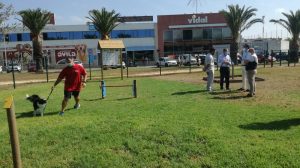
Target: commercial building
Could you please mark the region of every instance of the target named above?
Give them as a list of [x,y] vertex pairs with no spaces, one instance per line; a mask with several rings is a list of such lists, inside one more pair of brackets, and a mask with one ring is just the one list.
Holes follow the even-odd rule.
[[[42,44],[44,53],[49,59],[49,67],[55,67],[56,63],[65,57],[70,56],[78,58],[86,65],[90,60],[91,66],[98,66],[100,61],[99,60],[97,46],[100,36],[92,24],[87,24],[83,25],[47,25],[42,32],[43,39]],[[156,23],[152,22],[126,22],[120,24],[112,31],[111,36],[112,39],[122,39],[126,48],[124,52],[127,56],[123,60],[139,65],[145,64],[146,59],[149,65],[154,59],[154,54],[156,50],[155,41]],[[9,32],[5,38],[1,33],[0,35],[0,39],[2,39],[0,50],[0,64],[4,65],[6,61],[9,61],[13,58],[17,62],[27,62],[25,64],[32,59],[32,44],[29,30],[19,28],[12,32]]]
[[218,49],[219,53],[223,48],[229,48],[232,37],[231,32],[227,24],[223,15],[219,13],[204,13],[202,14],[194,14],[172,15],[161,15],[157,17],[158,47],[158,51],[160,56],[176,55],[183,53],[190,53],[195,54],[206,53],[212,46]]
[[260,52],[264,52],[268,51],[269,54],[270,52],[271,54],[272,50],[276,52],[280,51],[284,52],[288,52],[289,48],[289,41],[281,38],[264,38],[262,39],[245,39],[241,42],[244,44],[247,44],[254,48],[255,48],[257,53],[260,54]]
[[[221,52],[223,48],[229,48],[231,40],[231,32],[222,14],[216,13],[206,13],[202,14],[161,15],[157,17],[157,23],[153,22],[153,17],[124,17],[124,22],[120,24],[111,32],[111,39],[119,39],[123,40],[125,47],[124,56],[124,61],[129,65],[153,65],[158,57],[183,54],[200,54],[207,53],[210,47],[216,48],[217,52]],[[42,32],[43,44],[43,49],[45,57],[49,58],[50,67],[56,67],[57,62],[67,56],[75,57],[83,61],[84,65],[90,62],[92,66],[96,67],[100,65],[97,47],[100,36],[92,24],[88,23],[84,25],[47,25]],[[0,33],[0,39],[5,39],[5,43],[1,43],[0,51],[0,64],[3,65],[8,60],[14,58],[25,64],[32,59],[32,44],[29,29],[20,28],[10,33],[5,38]]]

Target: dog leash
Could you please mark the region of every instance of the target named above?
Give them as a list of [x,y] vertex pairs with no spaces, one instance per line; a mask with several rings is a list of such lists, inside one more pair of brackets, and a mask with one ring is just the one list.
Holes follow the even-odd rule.
[[51,90],[46,100],[47,102],[48,100],[54,89],[55,88],[51,89]]
[[46,104],[43,110],[44,113],[46,108],[47,107],[48,101],[48,100],[54,89],[55,88],[51,88],[51,90],[46,100]]

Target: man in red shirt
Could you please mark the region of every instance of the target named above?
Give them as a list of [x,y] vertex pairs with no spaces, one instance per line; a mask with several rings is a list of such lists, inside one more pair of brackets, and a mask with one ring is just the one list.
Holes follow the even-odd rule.
[[61,113],[60,111],[59,115],[63,115],[66,107],[68,103],[68,101],[71,97],[73,95],[75,102],[74,109],[78,109],[80,106],[79,102],[80,100],[79,95],[81,88],[86,86],[86,77],[87,77],[85,69],[80,65],[76,64],[74,64],[74,62],[73,58],[69,57],[67,58],[66,59],[67,67],[64,68],[60,73],[56,81],[52,87],[52,89],[64,79],[65,79],[64,86],[64,98],[62,102]]

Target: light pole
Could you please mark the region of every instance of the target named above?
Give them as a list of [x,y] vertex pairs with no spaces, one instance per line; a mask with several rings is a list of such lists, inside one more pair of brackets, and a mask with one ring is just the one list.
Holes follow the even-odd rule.
[[263,29],[262,30],[262,38],[264,38],[264,25],[265,21],[264,23],[265,16],[262,16]]
[[6,38],[6,34],[3,34],[4,47],[4,51],[5,63],[5,67],[7,67],[7,51]]

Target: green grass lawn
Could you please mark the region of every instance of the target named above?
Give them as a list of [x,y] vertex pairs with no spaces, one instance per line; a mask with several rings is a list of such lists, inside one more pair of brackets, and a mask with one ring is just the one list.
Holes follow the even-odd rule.
[[[25,85],[14,90],[0,90],[0,101],[3,102],[6,96],[14,95],[23,167],[181,167],[258,167],[300,167],[300,107],[299,67],[294,68],[260,69],[259,76],[266,78],[265,82],[258,83],[257,98],[245,98],[243,93],[233,91],[229,93],[216,90],[215,94],[209,94],[204,91],[205,82],[201,81],[204,73],[195,73],[174,76],[175,80],[166,80],[162,77],[158,78],[137,78],[138,88],[138,98],[132,98],[131,88],[108,88],[106,99],[100,99],[99,81],[89,81],[86,88],[81,92],[81,107],[78,111],[70,108],[75,104],[72,98],[64,117],[58,116],[63,92],[63,84],[59,85],[50,97],[44,117],[32,117],[32,106],[25,98],[26,93],[31,94],[36,93],[46,98],[50,90],[52,84],[37,84]],[[11,150],[5,109],[0,114],[0,168],[12,167]],[[133,79],[115,79],[106,80],[107,85],[131,84]],[[175,79],[182,76],[198,79],[198,83],[183,82]],[[283,85],[283,82],[288,80],[287,84]],[[237,84],[231,87],[239,88]]]

